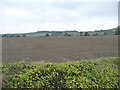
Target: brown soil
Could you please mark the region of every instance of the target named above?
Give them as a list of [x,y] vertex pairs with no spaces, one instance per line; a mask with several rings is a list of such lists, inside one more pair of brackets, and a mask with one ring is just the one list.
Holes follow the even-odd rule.
[[88,59],[92,58],[117,56],[118,54],[118,36],[83,36],[81,37],[43,37],[19,38],[3,38],[2,41],[2,62],[4,63],[15,62],[19,60],[24,60],[32,62],[52,62],[60,62],[72,60]]

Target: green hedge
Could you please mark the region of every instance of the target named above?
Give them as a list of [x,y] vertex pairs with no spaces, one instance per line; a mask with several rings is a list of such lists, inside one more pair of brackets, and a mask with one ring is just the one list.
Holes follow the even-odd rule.
[[110,67],[100,63],[87,61],[77,61],[75,62],[70,62],[55,64],[34,64],[27,64],[23,62],[21,62],[14,64],[9,64],[3,65],[3,74],[7,76],[5,78],[3,81],[3,88],[44,88],[48,89],[57,88],[61,89],[64,88],[68,89],[71,88],[97,88],[95,89],[102,88],[118,88],[118,71],[113,68]]

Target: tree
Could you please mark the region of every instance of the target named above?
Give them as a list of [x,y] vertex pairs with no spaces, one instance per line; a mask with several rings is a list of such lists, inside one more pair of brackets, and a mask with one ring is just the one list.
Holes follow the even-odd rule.
[[108,32],[104,32],[104,35],[109,35],[109,33]]
[[80,32],[80,36],[83,36],[83,32]]
[[67,32],[63,34],[65,35],[63,36],[71,36],[71,34],[69,34]]
[[116,35],[120,35],[120,27],[118,27],[117,29],[116,27],[115,34]]
[[16,37],[20,37],[20,35],[16,34]]
[[106,35],[105,31],[104,34],[105,35]]
[[44,35],[47,37],[49,37],[49,34]]
[[89,36],[89,33],[87,32],[85,32],[84,36]]

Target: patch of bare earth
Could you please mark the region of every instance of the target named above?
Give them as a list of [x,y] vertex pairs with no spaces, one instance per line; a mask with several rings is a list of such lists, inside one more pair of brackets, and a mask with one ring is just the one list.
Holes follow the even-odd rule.
[[19,60],[24,60],[32,62],[53,62],[60,62],[72,60],[88,59],[92,58],[117,56],[118,54],[118,36],[84,36],[80,37],[42,37],[18,38],[3,38],[2,41],[2,59],[3,63],[11,62],[15,62]]

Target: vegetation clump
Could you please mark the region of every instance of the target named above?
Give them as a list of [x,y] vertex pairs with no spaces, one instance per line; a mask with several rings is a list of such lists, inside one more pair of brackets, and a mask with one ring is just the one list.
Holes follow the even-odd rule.
[[[25,62],[21,62],[14,64],[7,64],[3,65],[3,70],[2,68],[3,74],[7,77],[3,80],[3,84],[2,87],[5,88],[36,88],[51,89],[55,88],[56,89],[61,89],[65,88],[67,89],[74,88],[78,88],[82,89],[87,88],[97,89],[102,88],[118,88],[118,70],[115,69],[109,65],[107,65],[103,62],[108,62],[108,59],[99,59],[101,60],[97,60],[97,62],[91,61],[78,61],[61,63],[53,64],[54,63],[42,64],[26,64]],[[114,59],[112,63],[113,64],[116,65],[116,63],[114,64],[114,61],[118,59],[114,58],[112,59]],[[112,60],[111,58],[110,60]]]

